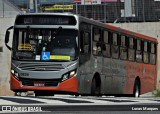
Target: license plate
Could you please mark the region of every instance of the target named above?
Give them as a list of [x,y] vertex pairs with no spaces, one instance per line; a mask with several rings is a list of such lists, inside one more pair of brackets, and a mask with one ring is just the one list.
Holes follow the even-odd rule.
[[39,87],[44,87],[45,85],[45,83],[43,82],[34,82],[34,86]]

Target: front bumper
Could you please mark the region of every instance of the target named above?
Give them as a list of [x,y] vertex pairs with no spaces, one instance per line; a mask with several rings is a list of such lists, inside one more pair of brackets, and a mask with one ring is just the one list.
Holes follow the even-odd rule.
[[11,74],[10,79],[10,89],[13,91],[50,91],[55,92],[53,91],[58,92],[66,92],[70,93],[69,92],[73,93],[77,93],[78,91],[78,82],[75,76],[74,76],[69,79],[64,81],[65,82],[61,82],[57,85],[59,86],[53,87],[55,86],[51,87],[42,87],[30,86],[26,86],[22,85],[20,81],[18,80]]

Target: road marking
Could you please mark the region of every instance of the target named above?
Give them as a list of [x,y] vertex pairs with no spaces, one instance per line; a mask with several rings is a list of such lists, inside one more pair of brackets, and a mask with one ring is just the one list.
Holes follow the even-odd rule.
[[65,96],[47,96],[37,97],[31,96],[27,97],[13,96],[1,96],[0,99],[0,105],[4,105],[21,104],[26,104],[31,105],[35,104],[44,105],[77,105],[110,105],[127,104],[134,104],[151,103],[160,103],[160,99],[148,98],[130,98],[108,97],[93,97],[89,96],[83,97]]
[[44,103],[46,102],[42,102],[35,100],[28,99],[18,98],[14,97],[16,98],[8,97],[0,97],[0,99],[9,101],[17,103],[26,104],[39,103]]

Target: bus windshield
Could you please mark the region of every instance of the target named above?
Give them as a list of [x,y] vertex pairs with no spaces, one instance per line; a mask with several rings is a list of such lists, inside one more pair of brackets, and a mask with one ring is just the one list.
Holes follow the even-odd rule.
[[78,38],[78,34],[77,30],[69,29],[62,29],[62,26],[61,28],[53,29],[34,29],[29,27],[24,29],[16,28],[14,32],[13,49],[13,59],[17,60],[21,60],[40,61],[69,61],[74,60],[77,58]]

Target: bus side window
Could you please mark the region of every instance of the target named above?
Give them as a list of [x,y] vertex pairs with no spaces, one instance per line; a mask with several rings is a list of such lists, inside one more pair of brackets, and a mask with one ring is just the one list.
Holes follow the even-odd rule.
[[89,45],[90,41],[89,43],[90,34],[88,32],[82,31],[80,33],[80,51],[81,53],[85,53],[85,54],[89,53],[90,49]]
[[150,57],[150,64],[154,64],[152,65],[156,64],[156,44],[155,43],[151,43],[151,51],[149,59]]
[[112,58],[117,59],[119,58],[119,52],[118,39],[118,34],[117,33],[113,33],[113,37],[111,50],[112,54]]
[[145,41],[144,44],[144,48],[143,57],[143,61],[144,63],[148,63],[149,61],[149,55],[148,42]]
[[131,61],[135,61],[135,51],[134,47],[135,43],[134,40],[136,39],[132,38],[129,37],[129,43],[128,56],[128,60]]
[[112,56],[111,55],[110,48],[109,40],[109,36],[110,32],[109,32],[105,30],[104,32],[103,30],[103,36],[102,40],[103,38],[102,43],[102,50],[103,56],[108,57]]
[[138,62],[142,62],[142,41],[141,40],[137,40],[137,44],[136,57],[136,61]]
[[127,59],[127,54],[126,41],[126,37],[122,35],[119,37],[121,38],[120,43],[120,47],[121,45],[120,50],[120,59],[125,60]]
[[101,43],[101,29],[97,28],[93,28],[93,50],[92,48],[93,55],[98,56],[99,56],[103,53],[102,52],[101,46],[102,48]]

